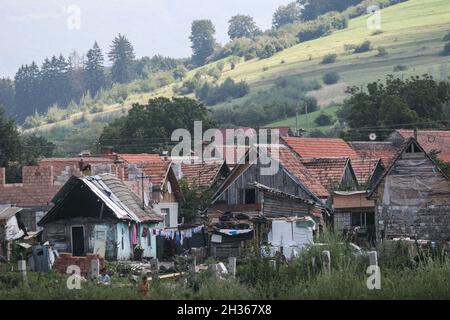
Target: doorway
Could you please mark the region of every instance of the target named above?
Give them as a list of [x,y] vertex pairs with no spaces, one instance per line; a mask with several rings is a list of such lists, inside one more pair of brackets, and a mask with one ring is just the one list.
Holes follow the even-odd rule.
[[83,256],[85,252],[84,243],[84,227],[82,226],[72,226],[71,228],[72,242],[72,255],[75,256]]

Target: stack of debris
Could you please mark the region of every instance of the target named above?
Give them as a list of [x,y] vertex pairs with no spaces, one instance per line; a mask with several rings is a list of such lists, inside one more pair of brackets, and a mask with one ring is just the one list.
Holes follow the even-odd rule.
[[57,272],[63,273],[67,272],[69,266],[75,265],[79,267],[81,276],[88,276],[91,272],[92,261],[98,258],[99,262],[100,270],[104,269],[105,263],[104,258],[103,258],[96,254],[88,254],[85,256],[74,256],[70,253],[60,253],[53,266],[53,270]]

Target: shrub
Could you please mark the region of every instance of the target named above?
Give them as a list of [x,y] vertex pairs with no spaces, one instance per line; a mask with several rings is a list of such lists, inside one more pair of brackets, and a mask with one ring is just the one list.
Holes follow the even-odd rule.
[[388,55],[388,54],[387,50],[383,47],[379,47],[377,48],[378,52],[377,55],[378,57],[382,57]]
[[324,56],[322,60],[322,64],[330,64],[336,62],[337,58],[337,54],[328,54]]
[[332,117],[324,113],[322,113],[313,121],[315,122],[317,126],[327,126],[332,124]]
[[248,94],[250,89],[248,85],[245,81],[241,81],[237,83],[231,78],[227,78],[222,84],[214,86],[207,83],[204,83],[200,88],[196,90],[196,97],[201,101],[208,105],[212,105],[226,101],[229,99],[239,98],[244,96]]
[[340,78],[339,74],[336,72],[327,72],[323,77],[323,82],[328,85],[334,84],[338,82]]
[[354,53],[361,53],[366,52],[371,50],[371,42],[369,41],[364,41],[364,42],[356,46],[354,50]]
[[450,41],[450,32],[448,33],[443,37],[443,41]]
[[301,28],[297,36],[299,41],[303,42],[319,38],[324,36],[328,34],[333,30],[343,29],[348,26],[348,20],[344,15],[337,13],[332,12],[319,16],[315,21],[309,21],[305,23],[301,24]]
[[396,65],[395,67],[394,65],[393,71],[395,72],[404,71],[408,69],[408,67],[404,65]]
[[450,55],[450,42],[449,42],[444,46],[443,53],[445,55]]

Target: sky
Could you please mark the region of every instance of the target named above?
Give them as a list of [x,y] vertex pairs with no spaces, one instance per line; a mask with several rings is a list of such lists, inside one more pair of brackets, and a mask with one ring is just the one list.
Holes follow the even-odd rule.
[[80,54],[84,54],[92,47],[94,40],[98,42],[104,53],[108,51],[112,39],[119,33],[124,34],[132,42],[137,57],[159,54],[175,57],[186,57],[191,55],[189,37],[191,22],[196,19],[211,19],[216,28],[216,39],[223,44],[228,41],[227,28],[230,17],[236,14],[247,14],[253,16],[259,28],[266,29],[271,26],[272,15],[278,6],[286,4],[293,0],[38,0],[2,0],[0,14],[0,77],[13,77],[19,66],[35,61],[40,65],[45,57],[61,53],[67,57],[74,49]]

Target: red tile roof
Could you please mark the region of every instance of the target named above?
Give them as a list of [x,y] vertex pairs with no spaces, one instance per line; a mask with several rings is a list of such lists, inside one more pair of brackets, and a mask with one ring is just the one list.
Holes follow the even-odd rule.
[[136,163],[160,161],[162,157],[158,154],[118,154],[118,158],[123,160],[129,163],[138,164]]
[[326,188],[329,190],[341,184],[344,178],[346,168],[349,162],[349,158],[308,158],[306,159],[302,159],[301,161],[312,175]]
[[351,158],[381,159],[384,167],[388,167],[393,159],[394,159],[400,148],[389,142],[382,142],[360,141],[352,141],[348,142],[349,146],[359,155]]
[[283,137],[282,140],[283,141],[302,158],[318,158],[341,157],[355,157],[359,156],[356,153],[344,140],[336,138],[315,138],[293,137]]
[[189,184],[195,184],[201,188],[209,188],[214,183],[217,176],[219,172],[223,165],[223,163],[193,163],[191,164],[182,162],[181,165],[181,170],[183,175],[187,180]]
[[366,184],[372,176],[378,164],[381,160],[381,159],[356,158],[354,158],[352,159],[351,160],[351,164],[354,171],[359,184]]
[[[270,147],[265,149],[262,145],[259,150],[263,151],[265,150],[273,160],[278,160],[281,166],[285,168],[288,172],[296,178],[303,184],[313,193],[320,198],[325,198],[329,196],[329,193],[323,185],[316,178],[311,176],[311,174],[308,170],[303,164],[300,158],[294,152],[284,145],[279,144],[277,148]],[[273,153],[278,150],[278,157]]]
[[[437,130],[418,130],[417,135],[417,140],[427,153],[431,152],[433,150],[440,151],[442,152],[437,157],[443,161],[450,161],[450,130],[445,131]],[[399,129],[394,130],[404,138],[414,137],[414,131],[405,129]]]
[[159,158],[159,161],[147,162],[142,162],[137,165],[140,170],[148,177],[153,185],[161,185],[165,182],[171,163],[170,161],[164,161]]

